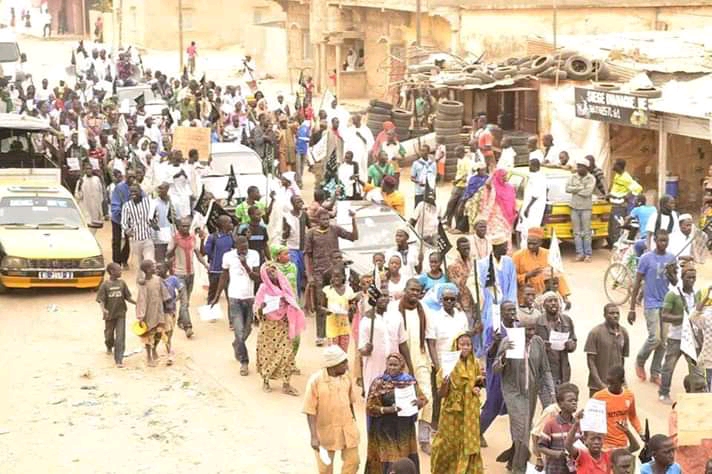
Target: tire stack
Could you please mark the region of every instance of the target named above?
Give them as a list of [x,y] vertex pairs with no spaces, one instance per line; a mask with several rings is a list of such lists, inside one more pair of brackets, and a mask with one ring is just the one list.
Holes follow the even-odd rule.
[[445,180],[450,181],[455,178],[457,163],[457,159],[455,155],[455,150],[459,145],[463,145],[464,141],[462,134],[462,128],[464,109],[463,103],[456,101],[446,100],[438,104],[437,114],[435,119],[434,126],[437,144],[444,144],[446,148],[445,173]]
[[505,137],[510,138],[513,149],[516,153],[515,158],[515,166],[528,165],[529,159],[528,141],[531,135],[524,132],[514,132],[512,133],[505,133]]
[[392,110],[392,120],[396,128],[396,134],[400,142],[410,138],[410,132],[412,113],[406,110],[397,108]]
[[376,100],[371,100],[367,112],[367,126],[371,131],[375,138],[383,129],[383,122],[392,120],[393,105],[392,104]]

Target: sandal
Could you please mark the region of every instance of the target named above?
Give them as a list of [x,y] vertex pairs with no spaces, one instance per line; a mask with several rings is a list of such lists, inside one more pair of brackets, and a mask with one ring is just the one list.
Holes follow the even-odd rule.
[[262,390],[266,393],[268,393],[272,392],[272,389],[269,383],[269,381],[265,380],[263,383]]
[[299,392],[293,387],[290,385],[283,385],[282,390],[282,392],[288,395],[293,396],[299,396]]

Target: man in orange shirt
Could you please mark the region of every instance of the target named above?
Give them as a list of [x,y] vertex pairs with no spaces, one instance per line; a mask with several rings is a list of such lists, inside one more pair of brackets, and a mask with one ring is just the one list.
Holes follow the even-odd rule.
[[[535,290],[537,295],[542,294],[546,289],[545,280],[550,278],[552,269],[548,262],[549,250],[541,247],[541,244],[544,237],[544,230],[540,227],[533,227],[528,229],[527,236],[527,247],[519,250],[513,254],[512,258],[516,268],[518,288],[520,289],[520,303],[523,303],[521,290],[527,285],[531,285]],[[563,299],[564,303],[568,303],[568,297],[571,293],[563,275],[557,274],[559,281],[559,292]]]
[[634,395],[629,389],[624,387],[625,379],[625,375],[624,368],[620,365],[612,366],[607,375],[607,381],[608,387],[595,393],[593,399],[605,401],[607,414],[607,433],[602,447],[606,450],[618,448],[624,448],[628,446],[628,439],[624,431],[619,428],[618,422],[627,423],[629,421],[635,429],[637,433],[641,434],[641,425],[637,415]]

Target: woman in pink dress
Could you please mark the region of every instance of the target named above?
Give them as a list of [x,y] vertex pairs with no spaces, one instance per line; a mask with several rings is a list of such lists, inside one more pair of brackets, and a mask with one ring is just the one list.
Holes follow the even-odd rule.
[[483,188],[480,203],[479,217],[487,220],[487,232],[488,236],[499,235],[511,236],[516,218],[516,192],[513,186],[506,181],[507,172],[502,169],[496,169]]

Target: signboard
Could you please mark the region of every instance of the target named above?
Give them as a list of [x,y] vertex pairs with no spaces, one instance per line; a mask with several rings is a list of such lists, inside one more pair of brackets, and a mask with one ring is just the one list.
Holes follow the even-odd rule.
[[177,127],[174,133],[172,147],[173,150],[178,150],[182,151],[183,157],[186,161],[188,158],[188,154],[191,149],[196,149],[199,154],[199,159],[203,161],[207,161],[209,156],[210,148],[210,128],[202,127]]
[[679,394],[676,407],[677,417],[678,445],[683,446],[692,446],[700,444],[703,439],[712,439],[712,427],[709,422],[712,417],[712,394],[708,393],[686,393]]
[[612,91],[603,91],[576,87],[575,92],[575,111],[576,117],[636,127],[644,128],[648,126],[649,116],[648,98]]

